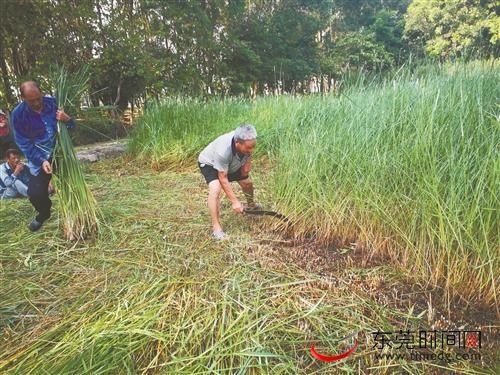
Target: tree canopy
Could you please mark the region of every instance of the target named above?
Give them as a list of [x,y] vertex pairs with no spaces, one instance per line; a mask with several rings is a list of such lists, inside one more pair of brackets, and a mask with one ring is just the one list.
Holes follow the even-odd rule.
[[24,79],[35,79],[45,84],[51,65],[64,65],[70,70],[76,70],[82,65],[89,65],[91,73],[91,98],[93,102],[125,108],[130,102],[168,95],[204,96],[249,94],[251,89],[260,92],[265,88],[291,91],[314,76],[337,77],[350,70],[382,70],[403,63],[410,54],[444,58],[463,55],[466,50],[497,56],[500,25],[498,10],[494,1],[474,0],[308,0],[199,0],[173,1],[151,0],[25,0],[21,2],[7,1],[2,4],[2,21],[0,25],[0,69],[2,77],[0,96],[0,106],[13,106],[17,100],[16,88]]
[[446,58],[453,56],[460,56],[466,53],[479,53],[484,55],[497,54],[499,45],[500,33],[500,26],[499,7],[497,2],[493,0],[415,0],[410,4],[406,18],[406,35],[411,45],[417,49],[421,48],[431,56]]

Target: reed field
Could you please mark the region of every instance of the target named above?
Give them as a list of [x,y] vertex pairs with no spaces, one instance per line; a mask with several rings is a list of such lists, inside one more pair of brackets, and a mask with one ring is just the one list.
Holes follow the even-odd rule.
[[499,80],[500,72],[498,59],[480,62],[461,63],[401,70],[384,79],[359,77],[337,95],[320,96],[259,98],[254,102],[232,99],[205,103],[194,100],[172,100],[148,107],[130,142],[130,151],[155,168],[175,168],[181,165],[193,165],[200,150],[216,136],[244,122],[255,124],[259,132],[258,157],[267,157],[266,171],[272,175],[267,187],[275,207],[295,221],[294,234],[300,237],[312,236],[322,243],[361,241],[372,253],[382,252],[392,263],[418,275],[432,285],[444,287],[450,301],[456,294],[468,300],[481,300],[493,304],[498,303],[499,261],[499,204],[500,166],[498,155],[500,136]]
[[[161,103],[149,103],[129,140],[129,154],[77,167],[102,221],[97,235],[69,240],[60,233],[66,219],[64,194],[54,194],[53,214],[40,231],[32,233],[26,227],[34,212],[27,200],[0,201],[0,374],[21,374],[493,374],[498,373],[498,333],[499,171],[499,61],[487,61],[399,71],[387,77],[358,77],[332,96],[266,97],[252,101],[233,99],[211,101],[171,99]],[[214,138],[242,123],[254,123],[259,135],[252,174],[258,202],[287,216],[293,224],[287,228],[274,218],[234,214],[227,199],[222,200],[222,222],[229,241],[212,240],[206,203],[207,189],[196,163],[197,154]],[[375,346],[374,332],[481,330],[482,345],[475,359],[455,358],[450,361],[413,360],[404,348],[386,347],[383,352]],[[358,349],[347,359],[326,364],[310,356],[312,343],[321,353],[338,354],[353,344],[340,339],[357,332]],[[444,352],[454,354],[456,349],[446,347]]]

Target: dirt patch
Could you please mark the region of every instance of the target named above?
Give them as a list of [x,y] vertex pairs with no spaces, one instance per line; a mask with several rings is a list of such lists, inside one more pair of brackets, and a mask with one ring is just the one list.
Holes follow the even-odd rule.
[[116,157],[126,152],[126,140],[119,140],[117,141],[107,142],[91,144],[86,146],[78,147],[76,151],[78,160],[85,162],[96,162],[103,159],[114,157]]
[[[247,249],[247,255],[251,260],[259,262],[262,267],[283,270],[294,266],[301,270],[318,276],[317,289],[339,292],[343,290],[356,293],[373,300],[380,305],[391,307],[420,318],[423,325],[420,329],[443,331],[481,330],[483,357],[496,358],[496,344],[499,338],[499,321],[494,307],[486,305],[478,301],[465,301],[457,297],[449,297],[443,289],[427,286],[417,279],[409,277],[406,270],[396,269],[388,259],[384,259],[379,253],[371,253],[355,242],[338,241],[327,246],[321,245],[312,238],[300,241],[287,237],[272,229],[272,219],[263,219],[256,225],[261,228],[255,235],[255,240]],[[409,329],[399,322],[395,322],[394,329]]]

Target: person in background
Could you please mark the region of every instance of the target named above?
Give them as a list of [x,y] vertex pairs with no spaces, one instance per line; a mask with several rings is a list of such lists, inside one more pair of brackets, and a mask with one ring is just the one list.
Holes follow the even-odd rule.
[[11,128],[10,127],[7,115],[3,110],[0,110],[0,157],[4,157],[7,150],[12,149],[17,149],[17,147],[14,140],[14,136]]
[[62,121],[70,128],[74,127],[74,123],[70,116],[63,111],[58,110],[55,98],[48,96],[43,96],[41,91],[36,82],[28,81],[21,84],[20,90],[23,101],[16,106],[12,112],[11,119],[14,130],[16,143],[27,159],[31,176],[28,186],[28,196],[37,213],[29,225],[30,231],[37,231],[50,216],[52,203],[49,197],[49,187],[52,171],[51,163],[56,142],[57,126],[57,121]]
[[20,197],[28,197],[28,186],[30,175],[28,168],[20,161],[20,154],[18,150],[14,149],[9,149],[6,153],[6,162],[0,165],[0,195],[1,199],[10,199]]
[[235,194],[231,186],[230,182],[237,181],[241,187],[246,197],[249,209],[256,209],[261,207],[254,202],[254,191],[253,184],[249,177],[249,173],[251,168],[251,157],[256,145],[257,132],[253,125],[243,124],[233,131],[220,136],[208,145],[200,154],[198,160],[199,168],[207,183],[209,189],[208,200],[208,207],[212,222],[213,236],[216,239],[224,239],[226,236],[220,223],[220,194],[222,189],[231,202],[233,210],[238,213],[243,213],[244,207]]

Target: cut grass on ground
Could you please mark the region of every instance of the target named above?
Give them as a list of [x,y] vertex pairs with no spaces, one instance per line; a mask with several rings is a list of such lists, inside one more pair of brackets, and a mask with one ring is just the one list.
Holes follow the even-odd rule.
[[[0,301],[0,373],[97,374],[116,373],[213,374],[266,374],[403,373],[443,373],[455,371],[472,374],[494,373],[493,360],[484,353],[482,361],[443,363],[400,360],[375,360],[371,332],[379,330],[430,329],[429,312],[412,303],[396,305],[398,297],[385,294],[378,286],[383,282],[387,290],[406,281],[403,276],[384,264],[360,265],[351,249],[323,249],[317,253],[308,243],[298,244],[273,232],[273,219],[252,219],[233,215],[226,201],[223,211],[223,224],[233,240],[217,243],[210,240],[205,200],[205,185],[197,171],[155,173],[133,161],[121,158],[93,164],[87,172],[88,180],[108,224],[95,242],[68,243],[62,239],[58,224],[56,200],[54,216],[39,233],[28,233],[26,224],[34,212],[26,200],[3,202],[0,208]],[[309,347],[313,342],[321,352],[339,351],[338,339],[354,331],[359,331],[360,346],[353,356],[342,362],[327,364],[311,358]],[[326,274],[324,259],[340,262]],[[264,185],[265,175],[256,177],[258,190]],[[261,188],[259,198],[269,205]]]

